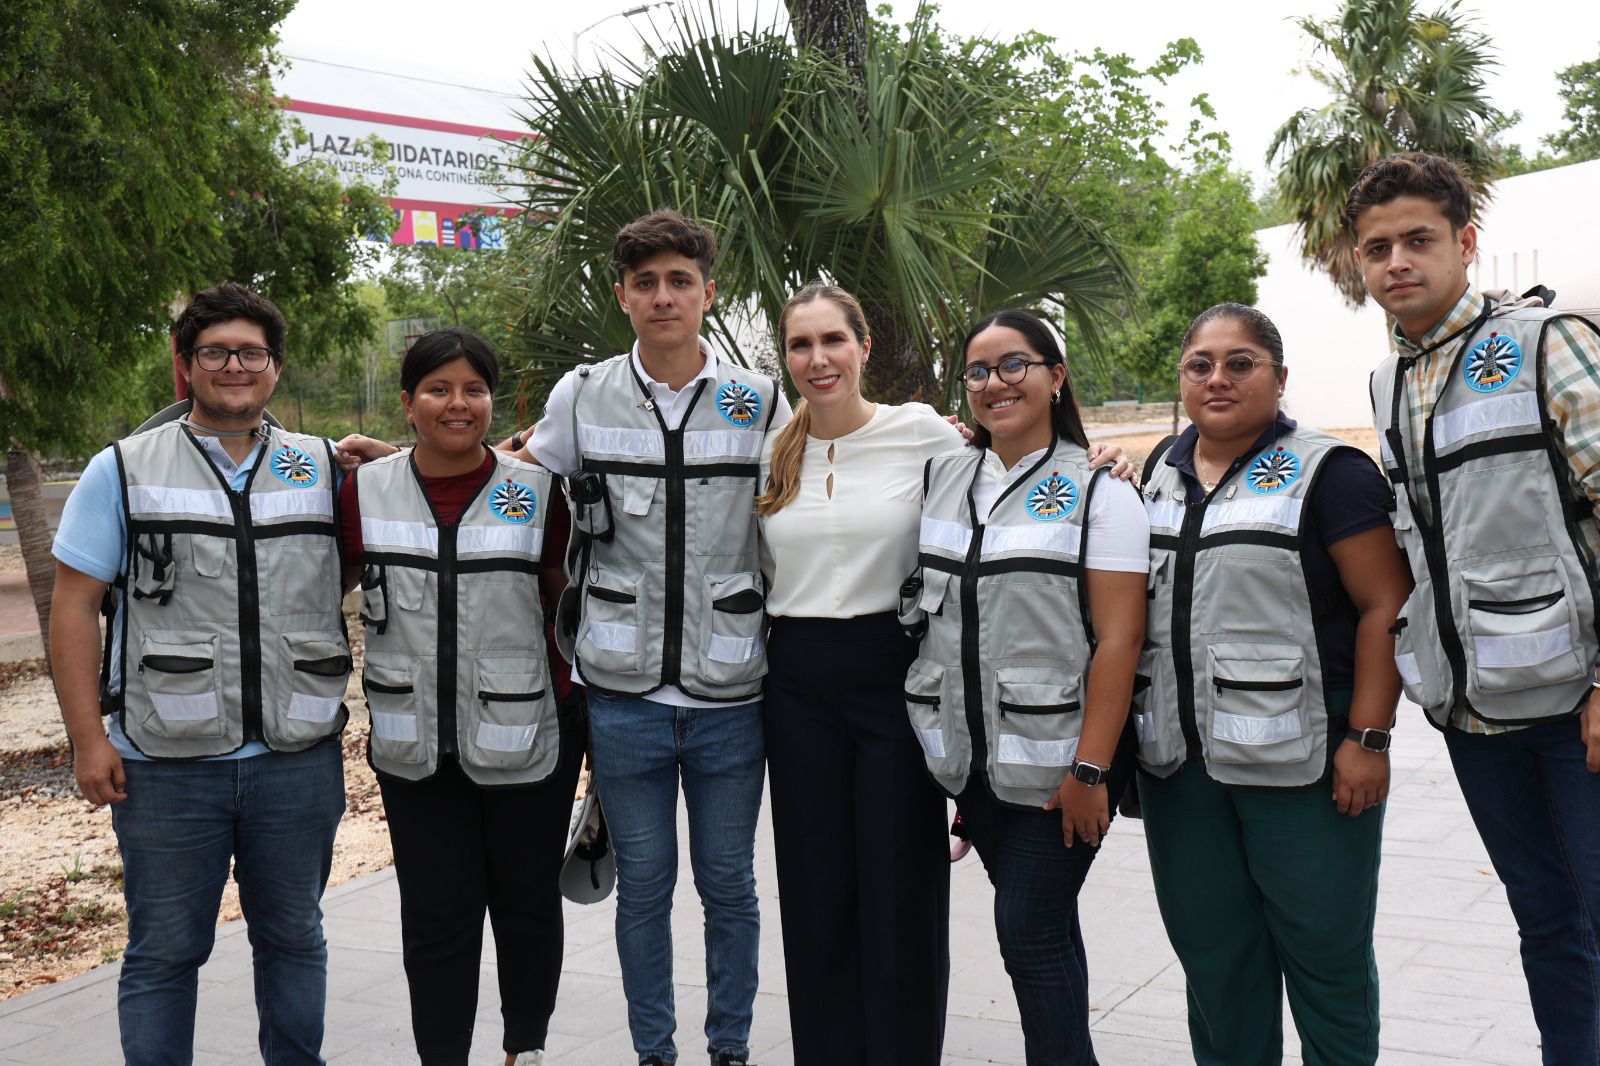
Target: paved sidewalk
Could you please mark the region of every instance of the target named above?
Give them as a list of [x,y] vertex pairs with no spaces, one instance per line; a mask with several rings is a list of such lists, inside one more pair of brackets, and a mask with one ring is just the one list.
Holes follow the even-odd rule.
[[[1385,842],[1377,928],[1385,1066],[1440,1066],[1447,1063],[1523,1065],[1538,1061],[1537,1035],[1527,1003],[1512,918],[1453,781],[1441,739],[1410,706],[1403,709]],[[1140,825],[1118,820],[1090,877],[1081,902],[1093,981],[1093,1024],[1098,1057],[1106,1066],[1183,1063],[1188,1059],[1183,980],[1158,919]],[[414,1063],[399,946],[397,891],[390,871],[340,886],[325,900],[331,955],[327,1058],[340,1065]],[[953,960],[945,1063],[1023,1063],[1014,999],[994,942],[989,886],[974,855],[953,871]],[[566,966],[549,1046],[552,1066],[628,1066],[635,1062],[625,1024],[625,1007],[611,933],[614,914],[611,904],[568,908]],[[115,1012],[116,966],[107,966],[68,982],[0,1003],[0,1063],[95,1065],[120,1062]],[[220,929],[215,953],[201,974],[197,1061],[224,1064],[257,1062],[249,946],[241,923]],[[761,983],[752,1042],[754,1060],[764,1066],[791,1066],[770,825],[764,815],[758,845],[758,878],[763,916]],[[684,846],[675,909],[675,950],[681,1063],[703,1063],[704,957],[698,915]],[[474,1062],[486,1066],[503,1062],[491,946],[484,964]],[[1289,1062],[1299,1063],[1291,1025]]]

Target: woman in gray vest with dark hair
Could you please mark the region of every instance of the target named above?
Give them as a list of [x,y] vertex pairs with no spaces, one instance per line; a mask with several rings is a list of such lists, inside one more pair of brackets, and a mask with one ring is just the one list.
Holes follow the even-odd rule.
[[1280,334],[1266,316],[1247,306],[1224,303],[1198,316],[1184,339],[1179,369],[1182,400],[1192,425],[1157,448],[1144,465],[1143,492],[1150,521],[1151,586],[1147,649],[1139,672],[1150,682],[1136,716],[1141,770],[1138,785],[1157,897],[1168,934],[1187,975],[1189,1029],[1197,1062],[1264,1066],[1282,1059],[1282,999],[1285,984],[1307,1064],[1350,1066],[1377,1061],[1378,989],[1372,942],[1390,727],[1400,687],[1390,630],[1411,586],[1390,526],[1391,491],[1371,459],[1337,439],[1299,426],[1279,408],[1287,373]]
[[995,890],[996,932],[1019,1005],[1029,1066],[1076,1066],[1095,1062],[1088,1026],[1087,962],[1076,899],[1134,762],[1127,717],[1145,624],[1147,525],[1137,494],[1127,483],[1091,471],[1084,432],[1059,342],[1045,322],[1025,311],[1004,311],[984,319],[966,336],[963,380],[977,430],[972,447],[931,459],[925,470],[918,567],[902,590],[902,621],[925,632],[905,682],[906,707],[930,774],[956,803]]
[[346,481],[341,498],[346,583],[361,579],[366,644],[363,684],[370,714],[369,760],[379,776],[401,897],[401,933],[416,1045],[423,1064],[465,1064],[472,1045],[485,910],[495,932],[507,1066],[540,1065],[562,965],[563,925],[559,875],[583,743],[577,722],[558,711],[543,616],[561,588],[561,545],[548,543],[555,493],[549,472],[486,447],[499,369],[491,349],[471,331],[448,327],[415,340],[401,365],[402,402],[415,434],[416,446],[365,464]]

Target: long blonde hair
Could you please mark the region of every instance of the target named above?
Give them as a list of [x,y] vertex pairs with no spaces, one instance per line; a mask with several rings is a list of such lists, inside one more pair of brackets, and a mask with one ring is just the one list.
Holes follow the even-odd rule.
[[[798,495],[802,462],[811,423],[809,405],[803,400],[796,406],[793,418],[780,430],[774,444],[768,481],[764,492],[754,501],[757,516],[770,517],[786,507]],[[865,315],[858,300],[844,288],[818,280],[808,283],[788,300],[778,320],[778,344],[780,357],[786,357],[787,319],[791,309],[819,299],[829,300],[841,309],[852,332],[859,343],[865,344],[869,338]]]

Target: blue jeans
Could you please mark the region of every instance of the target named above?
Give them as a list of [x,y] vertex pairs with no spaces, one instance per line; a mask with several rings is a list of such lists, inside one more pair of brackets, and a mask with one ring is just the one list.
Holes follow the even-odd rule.
[[1493,735],[1478,735],[1447,728],[1444,736],[1466,803],[1505,890],[1521,936],[1521,955],[1546,1064],[1600,1063],[1600,858],[1600,776],[1588,773],[1578,717]]
[[111,808],[124,869],[130,936],[119,979],[118,1007],[123,1053],[129,1066],[192,1063],[198,972],[212,950],[219,907],[231,860],[253,953],[260,1054],[267,1065],[320,1063],[326,993],[326,946],[322,931],[320,899],[328,878],[336,826],[345,808],[341,748],[336,740],[299,753],[270,753],[239,760],[195,762],[125,761],[127,799]]
[[759,703],[712,709],[676,707],[639,698],[615,698],[589,693],[591,749],[595,776],[617,860],[616,938],[634,1047],[641,1058],[652,1054],[676,1062],[670,909],[677,876],[677,792],[680,773],[688,812],[690,857],[697,891],[704,909],[708,1001],[705,1025],[709,1051],[747,1055],[757,977],[759,915],[754,876],[754,838],[763,789],[764,747]]
[[[1065,847],[1061,812],[1023,809],[1001,804],[983,782],[971,778],[956,805],[994,890],[994,913],[998,943],[1018,1004],[1028,1066],[1094,1066],[1097,1062],[1090,1037],[1087,959],[1079,917],[1078,896],[1099,849],[1079,840],[1071,848]],[[1124,742],[1114,758],[1107,787],[1112,817],[1133,767],[1132,749]]]

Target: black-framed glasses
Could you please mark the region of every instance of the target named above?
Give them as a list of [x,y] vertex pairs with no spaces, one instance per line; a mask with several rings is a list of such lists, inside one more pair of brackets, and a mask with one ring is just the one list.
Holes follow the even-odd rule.
[[[1276,365],[1276,361],[1270,358],[1233,353],[1221,361],[1227,378],[1234,382],[1241,382],[1252,376],[1261,364]],[[1203,384],[1211,379],[1218,361],[1202,356],[1195,356],[1179,362],[1178,368],[1186,380],[1194,384]]]
[[1016,385],[1023,380],[1029,368],[1035,365],[1049,365],[1050,360],[1028,360],[1019,356],[1008,356],[1003,358],[993,367],[982,364],[974,364],[965,368],[960,376],[967,390],[971,392],[982,391],[987,385],[991,374],[996,374],[1003,383]]
[[234,348],[217,345],[207,345],[191,348],[191,355],[202,369],[215,372],[223,370],[231,358],[237,357],[240,367],[245,371],[257,373],[264,371],[272,360],[273,350],[265,347],[249,346]]

